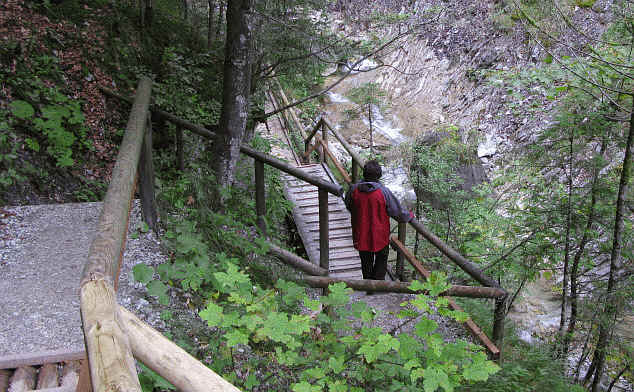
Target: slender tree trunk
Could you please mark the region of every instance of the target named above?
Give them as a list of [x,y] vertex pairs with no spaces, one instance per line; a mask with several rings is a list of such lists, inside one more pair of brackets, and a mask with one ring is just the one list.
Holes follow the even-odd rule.
[[215,6],[215,0],[208,0],[208,24],[207,45],[208,49],[211,49],[213,41],[214,41],[214,33],[213,35],[214,30],[213,21]]
[[226,187],[232,185],[234,178],[234,173],[244,132],[246,127],[249,110],[249,96],[251,76],[250,55],[250,49],[253,23],[252,18],[253,0],[230,0],[227,5],[226,19],[227,17],[223,94],[223,104],[219,124],[219,132],[215,145],[215,155],[214,159],[216,179],[220,187]]
[[216,26],[216,31],[215,36],[218,37],[220,36],[222,25],[223,16],[225,8],[225,6],[224,1],[220,0],[218,4],[218,16]]
[[[573,171],[573,136],[574,132],[571,127],[569,138],[569,165],[568,188],[567,213],[566,231],[564,255],[563,277],[562,290],[562,302],[560,314],[559,336],[560,340],[563,338],[564,328],[565,327],[568,304],[568,292],[569,270],[570,244],[570,234],[572,222],[572,193]],[[561,355],[561,351],[557,354]]]
[[182,0],[182,4],[183,20],[186,21],[187,21],[189,16],[188,13],[188,0]]
[[600,321],[599,328],[599,335],[592,363],[595,364],[595,368],[594,377],[592,385],[592,392],[597,392],[599,388],[599,383],[602,375],[605,362],[605,358],[608,342],[608,337],[611,330],[614,318],[618,311],[615,297],[617,282],[616,283],[617,274],[620,268],[620,256],[622,244],[621,239],[624,225],[625,199],[630,178],[634,130],[634,99],[633,105],[630,115],[630,124],[620,181],[618,194],[617,198],[612,250],[610,260],[610,269],[606,297],[604,303],[603,316]]
[[[599,167],[595,165],[594,170],[591,188],[591,199],[586,226],[574,257],[570,273],[570,320],[565,334],[561,351],[564,357],[568,352],[570,343],[575,330],[578,313],[578,270],[580,261],[588,241],[590,231],[594,222],[595,214],[595,207],[597,198],[598,188],[597,184],[600,171]],[[605,151],[606,141],[602,142],[599,155],[602,157]]]

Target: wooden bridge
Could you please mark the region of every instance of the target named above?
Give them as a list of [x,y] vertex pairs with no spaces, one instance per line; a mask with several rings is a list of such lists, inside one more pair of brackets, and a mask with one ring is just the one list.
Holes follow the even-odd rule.
[[[238,391],[235,387],[117,303],[116,294],[131,202],[138,182],[144,218],[150,227],[156,227],[156,209],[154,195],[150,112],[177,125],[180,133],[184,129],[207,138],[215,138],[213,132],[150,106],[151,81],[147,78],[141,78],[128,123],[97,227],[97,232],[82,273],[80,285],[80,307],[87,359],[74,384],[79,391],[96,390],[141,391],[134,360],[140,361],[183,391]],[[263,230],[266,211],[264,180],[264,164],[270,165],[286,173],[287,197],[294,202],[296,220],[309,257],[309,261],[272,245],[270,252],[283,261],[305,273],[303,281],[312,287],[326,287],[331,283],[341,281],[356,290],[414,293],[407,282],[360,280],[358,254],[352,248],[349,216],[342,202],[343,187],[333,182],[334,177],[325,164],[330,163],[339,177],[346,183],[356,182],[363,161],[325,120],[321,119],[304,139],[305,150],[295,166],[243,145],[240,152],[254,158],[258,224]],[[488,277],[475,265],[450,247],[414,219],[409,225],[437,248],[441,253],[485,287],[453,286],[440,295],[495,299],[493,342],[469,319],[464,325],[488,351],[491,357],[498,358],[503,337],[506,293],[495,280]],[[425,279],[430,274],[405,246],[406,224],[400,224],[398,236],[391,237],[391,245],[398,252],[397,275],[401,275],[404,259]],[[352,156],[352,172],[350,177],[328,149],[328,133],[333,134]],[[16,363],[11,378],[23,373],[34,379],[36,371],[44,375],[46,368],[60,370],[59,360],[37,363]],[[305,164],[313,152],[319,152],[319,164]],[[74,390],[74,386],[54,386],[50,383],[49,391]],[[11,375],[7,370],[0,372],[0,382]],[[29,385],[17,391],[34,389]],[[104,90],[112,96],[131,101]],[[459,309],[451,299],[450,307]]]

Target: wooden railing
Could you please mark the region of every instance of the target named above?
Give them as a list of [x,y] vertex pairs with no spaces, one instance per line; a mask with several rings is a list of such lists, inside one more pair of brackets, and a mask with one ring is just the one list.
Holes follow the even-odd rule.
[[82,324],[89,365],[89,375],[81,371],[79,384],[89,376],[94,392],[109,391],[142,391],[136,372],[135,358],[139,360],[173,384],[179,391],[238,391],[238,389],[155,330],[116,303],[116,291],[128,227],[128,218],[136,186],[138,174],[144,219],[150,224],[156,224],[156,211],[154,203],[151,139],[151,129],[149,119],[149,105],[152,81],[143,77],[138,86],[132,109],[97,226],[97,234],[91,245],[87,261],[84,266],[80,284],[80,304]]
[[[504,335],[504,321],[506,314],[506,304],[507,292],[500,286],[498,282],[485,274],[477,265],[466,258],[431,232],[420,222],[414,218],[408,223],[411,227],[471,277],[486,287],[498,289],[503,294],[495,297],[496,304],[493,316],[493,331],[492,336],[493,342],[469,319],[465,324],[466,328],[483,343],[493,357],[500,357]],[[343,179],[349,184],[358,182],[359,172],[365,163],[364,159],[356,153],[347,141],[341,135],[323,116],[317,122],[305,140],[305,150],[303,156],[305,160],[309,159],[311,154],[316,148],[320,148],[320,162],[325,163],[326,157],[330,159],[340,173]],[[391,245],[397,251],[396,275],[403,281],[404,262],[405,258],[423,277],[428,278],[429,274],[409,251],[405,248],[407,223],[398,222],[398,237],[391,237]],[[328,131],[331,132],[351,157],[351,175],[347,174],[341,165],[329,150],[328,143]],[[455,309],[460,308],[452,300],[449,305]],[[491,298],[481,294],[480,298]],[[321,137],[318,136],[318,131],[321,131]],[[478,298],[478,293],[472,296]],[[311,145],[312,139],[316,140]]]

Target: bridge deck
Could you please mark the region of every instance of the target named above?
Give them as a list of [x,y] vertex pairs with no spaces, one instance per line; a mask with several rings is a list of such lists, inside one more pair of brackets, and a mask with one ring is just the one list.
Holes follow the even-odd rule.
[[[330,249],[329,256],[330,262],[329,275],[338,278],[362,279],[359,253],[353,248],[350,215],[346,208],[342,198],[329,194],[329,233]],[[295,222],[311,262],[319,265],[320,256],[319,239],[319,220],[318,191],[317,187],[291,176],[284,176],[286,197],[294,204],[293,211]],[[325,169],[319,164],[298,166],[313,175],[318,176],[325,180],[330,181]]]

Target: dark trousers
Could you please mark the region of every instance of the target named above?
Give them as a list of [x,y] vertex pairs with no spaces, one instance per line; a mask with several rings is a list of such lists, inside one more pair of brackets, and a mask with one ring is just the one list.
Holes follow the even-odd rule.
[[363,279],[384,280],[387,269],[387,262],[389,251],[389,245],[377,252],[365,251],[359,251],[361,262]]

